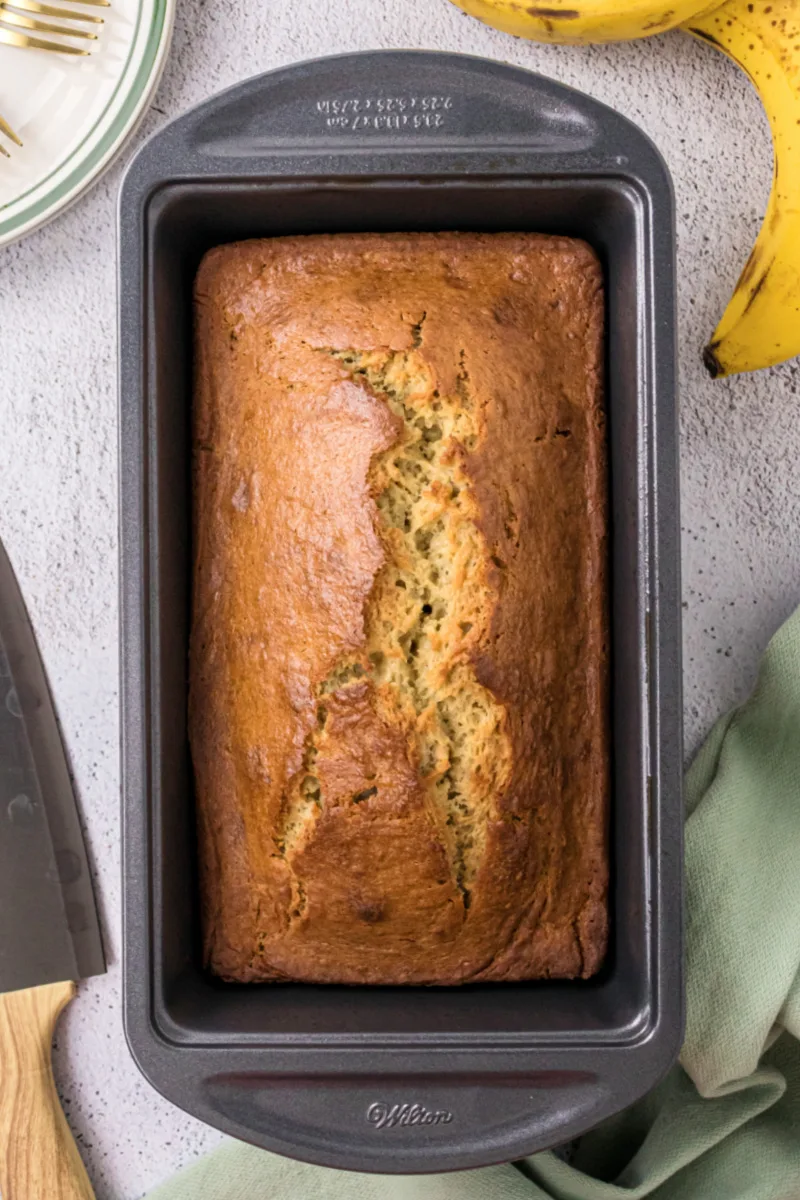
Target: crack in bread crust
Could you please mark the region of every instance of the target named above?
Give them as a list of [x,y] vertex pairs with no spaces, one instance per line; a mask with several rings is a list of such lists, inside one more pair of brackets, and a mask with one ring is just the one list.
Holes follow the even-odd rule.
[[[429,815],[447,851],[451,872],[466,911],[484,852],[488,821],[511,774],[512,754],[503,705],[477,679],[472,659],[488,632],[497,595],[489,582],[491,556],[477,522],[478,510],[465,462],[480,440],[480,415],[471,397],[466,372],[460,374],[455,396],[440,395],[432,370],[418,347],[407,352],[328,350],[354,380],[365,386],[398,417],[399,436],[392,446],[372,459],[368,480],[378,510],[378,532],[386,554],[365,609],[365,641],[361,653],[341,658],[318,689],[317,724],[306,740],[303,765],[287,789],[277,847],[288,860],[307,841],[327,801],[313,766],[325,737],[326,695],[346,699],[348,690],[371,686],[377,713],[388,723],[399,723],[406,731],[410,758],[422,782]],[[379,788],[369,782],[350,798],[354,805],[378,798]],[[302,915],[302,905],[291,912],[293,920]]]

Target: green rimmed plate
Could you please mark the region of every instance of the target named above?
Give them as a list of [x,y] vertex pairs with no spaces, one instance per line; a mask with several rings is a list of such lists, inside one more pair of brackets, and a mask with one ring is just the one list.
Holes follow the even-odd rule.
[[21,149],[13,147],[11,159],[0,158],[0,247],[36,229],[78,198],[109,166],[142,117],[159,80],[167,55],[173,27],[176,0],[112,0],[112,8],[88,10],[103,14],[106,22],[90,56],[78,58],[0,46],[0,113],[24,141]]

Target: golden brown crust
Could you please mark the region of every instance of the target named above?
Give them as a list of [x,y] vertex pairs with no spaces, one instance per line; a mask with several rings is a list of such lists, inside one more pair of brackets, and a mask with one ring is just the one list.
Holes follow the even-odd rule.
[[[466,981],[589,976],[602,964],[607,938],[607,825],[609,757],[607,686],[607,480],[602,378],[603,305],[601,267],[583,242],[532,235],[317,235],[248,242],[218,248],[205,256],[196,281],[195,558],[190,684],[190,733],[197,785],[206,957],[212,971],[230,980],[453,984]],[[454,635],[446,618],[415,638],[405,676],[377,664],[397,631],[388,571],[404,570],[419,506],[398,532],[384,513],[387,483],[429,438],[441,439],[421,467],[441,480],[425,492],[442,498],[441,547],[464,547],[465,568],[444,582],[460,618]],[[460,697],[469,695],[483,723],[464,745],[451,730]],[[446,433],[430,432],[431,408]]]

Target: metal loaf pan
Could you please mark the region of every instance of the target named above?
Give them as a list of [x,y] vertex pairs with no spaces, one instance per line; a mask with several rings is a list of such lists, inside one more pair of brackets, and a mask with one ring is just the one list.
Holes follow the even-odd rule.
[[[125,1021],[130,1048],[146,1077],[173,1102],[226,1132],[293,1157],[337,1167],[386,1172],[439,1171],[504,1161],[569,1139],[645,1093],[674,1061],[682,1034],[681,747],[679,541],[674,332],[674,221],[670,180],[658,152],[630,122],[583,95],[521,70],[465,56],[408,51],[352,55],[299,64],[249,81],[210,100],[156,134],[137,155],[123,183],[120,223],[122,656],[123,701]],[[602,974],[589,982],[403,989],[222,985],[200,967],[192,776],[186,737],[187,653],[190,576],[189,424],[192,278],[205,249],[234,239],[315,231],[407,230],[539,230],[586,238],[604,263],[608,307],[607,376],[613,495],[613,768],[611,950]]]

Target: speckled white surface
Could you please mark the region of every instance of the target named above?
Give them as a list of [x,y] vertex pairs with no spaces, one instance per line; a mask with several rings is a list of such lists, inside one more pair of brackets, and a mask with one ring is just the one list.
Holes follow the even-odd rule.
[[[765,642],[800,598],[800,431],[797,364],[731,382],[711,383],[698,358],[756,233],[768,194],[771,158],[766,122],[745,80],[722,57],[678,34],[636,45],[582,49],[548,48],[518,41],[482,27],[442,0],[272,0],[254,5],[237,0],[181,0],[171,61],[138,142],[172,116],[242,77],[299,59],[347,50],[386,47],[440,48],[494,57],[539,70],[591,93],[639,122],[660,145],[675,178],[679,235],[685,653],[687,752],[694,749],[716,715],[746,693]],[[120,1014],[120,928],[116,509],[115,206],[119,180],[132,145],[116,168],[76,207],[22,243],[0,251],[0,533],[17,568],[46,660],[78,787],[101,899],[110,963],[108,975],[85,984],[60,1027],[56,1059],[59,1084],[100,1200],[131,1200],[215,1143],[219,1137],[160,1098],[140,1076],[126,1049]]]

